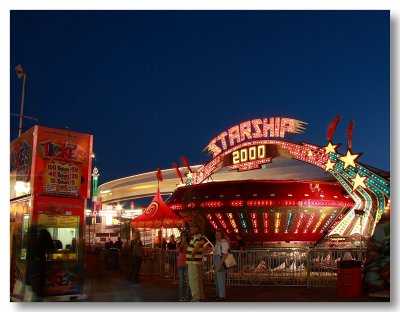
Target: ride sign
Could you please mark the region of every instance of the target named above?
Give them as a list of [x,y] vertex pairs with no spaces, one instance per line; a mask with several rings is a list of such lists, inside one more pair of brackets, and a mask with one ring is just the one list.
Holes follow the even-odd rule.
[[236,125],[221,133],[210,142],[206,148],[207,151],[213,155],[213,158],[217,157],[220,153],[241,143],[255,139],[270,138],[284,138],[287,132],[295,134],[301,133],[305,130],[304,126],[305,122],[289,118],[271,117],[272,118],[256,119],[243,122],[238,125]]

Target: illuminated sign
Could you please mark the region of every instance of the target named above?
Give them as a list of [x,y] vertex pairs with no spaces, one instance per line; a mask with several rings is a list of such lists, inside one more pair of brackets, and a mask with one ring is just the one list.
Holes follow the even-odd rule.
[[254,160],[263,159],[266,157],[266,146],[264,145],[260,145],[258,146],[253,146],[248,148],[244,148],[240,150],[234,151],[232,154],[232,163],[235,164],[241,163]]
[[287,133],[292,133],[294,134],[301,133],[305,130],[304,126],[306,123],[301,121],[289,118],[271,117],[272,118],[256,119],[246,121],[234,126],[223,132],[213,139],[206,148],[207,151],[212,154],[214,158],[224,151],[236,145],[249,140],[264,138],[284,138]]
[[246,170],[256,169],[260,167],[260,165],[271,162],[271,157],[267,157],[267,152],[266,145],[259,145],[255,146],[246,147],[232,152],[231,157],[230,166],[227,167],[231,170],[247,171]]

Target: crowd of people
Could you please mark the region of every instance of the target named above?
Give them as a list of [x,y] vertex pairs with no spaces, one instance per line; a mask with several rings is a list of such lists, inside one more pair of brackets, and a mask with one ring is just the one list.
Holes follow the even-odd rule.
[[[179,301],[190,301],[192,302],[205,301],[203,278],[204,273],[203,268],[203,255],[212,251],[213,255],[214,278],[216,293],[212,300],[219,301],[226,301],[226,295],[225,277],[226,271],[224,264],[226,258],[231,247],[231,242],[222,229],[215,230],[215,243],[213,246],[205,237],[202,233],[202,228],[198,223],[192,222],[190,226],[190,231],[184,229],[176,240],[174,235],[169,236],[168,241],[163,237],[161,230],[154,241],[154,247],[172,251],[177,251],[177,253],[172,252],[168,253],[168,263],[172,268],[177,269],[179,284],[178,294],[179,296]],[[141,240],[139,230],[134,230],[130,245],[130,254],[128,278],[134,283],[139,283],[139,274],[144,257],[143,243]],[[236,239],[232,244],[232,248],[239,250],[244,249],[245,245],[243,238],[237,232]],[[122,247],[122,241],[118,240],[114,245],[120,244]]]

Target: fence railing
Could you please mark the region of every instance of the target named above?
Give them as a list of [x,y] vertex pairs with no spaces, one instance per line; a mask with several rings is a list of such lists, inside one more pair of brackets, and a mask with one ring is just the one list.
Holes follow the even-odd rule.
[[307,286],[312,287],[319,286],[317,287],[326,286],[336,286],[337,282],[336,271],[337,273],[337,261],[344,260],[357,260],[362,261],[362,266],[365,262],[366,256],[366,249],[328,249],[330,250],[322,249],[310,249],[308,253],[307,278]]
[[[366,255],[366,249],[311,249],[301,248],[295,249],[275,248],[265,249],[236,251],[232,251],[238,263],[238,265],[226,271],[226,282],[227,286],[257,286],[262,285],[319,287],[323,286],[332,287],[336,286],[337,278],[336,279],[337,262],[344,259],[349,260],[360,260],[364,263]],[[145,276],[149,276],[158,277],[162,279],[177,280],[177,251],[164,250],[148,248],[145,248],[145,259],[142,265],[141,274]],[[204,280],[205,284],[210,284],[214,283],[214,272],[212,260],[212,254],[205,254],[203,258]]]

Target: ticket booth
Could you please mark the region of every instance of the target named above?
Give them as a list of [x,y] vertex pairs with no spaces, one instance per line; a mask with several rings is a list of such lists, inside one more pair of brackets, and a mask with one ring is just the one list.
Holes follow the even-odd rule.
[[84,230],[86,202],[90,195],[92,140],[91,135],[39,126],[35,126],[11,143],[10,150],[10,235],[11,264],[10,269],[10,291],[12,299],[24,301],[31,300],[32,295],[26,292],[33,292],[33,297],[39,294],[42,300],[67,300],[72,297],[76,298],[83,295]]

